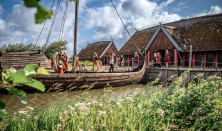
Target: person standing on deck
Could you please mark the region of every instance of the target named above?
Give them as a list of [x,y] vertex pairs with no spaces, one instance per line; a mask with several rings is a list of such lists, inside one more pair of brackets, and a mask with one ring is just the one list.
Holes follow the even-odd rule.
[[65,58],[63,52],[63,50],[61,50],[57,57],[57,62],[59,65],[59,60],[60,60],[64,63],[65,62]]
[[62,61],[63,60],[59,60],[58,62],[58,66],[57,69],[58,67],[58,72],[59,74],[63,74],[64,73],[64,69],[65,67]]
[[110,56],[110,67],[109,72],[114,72],[114,61],[115,53],[111,53],[113,54]]
[[93,66],[92,70],[94,70],[94,66],[96,65],[97,66],[97,70],[99,70],[99,67],[97,63],[98,63],[98,57],[96,52],[94,52],[93,59]]
[[139,65],[139,56],[137,52],[135,52],[134,55],[134,65],[137,66]]
[[165,57],[165,65],[166,63],[171,64],[170,59],[171,55],[168,50],[166,50]]
[[76,57],[76,71],[79,67],[79,57]]
[[64,64],[65,68],[64,71],[68,71],[68,57],[66,52],[64,52],[64,60],[65,58]]
[[160,69],[161,67],[161,58],[162,58],[159,52],[157,52],[156,59],[156,64]]
[[55,55],[53,55],[53,57],[51,59],[51,66],[54,71],[56,71],[56,66],[55,59]]

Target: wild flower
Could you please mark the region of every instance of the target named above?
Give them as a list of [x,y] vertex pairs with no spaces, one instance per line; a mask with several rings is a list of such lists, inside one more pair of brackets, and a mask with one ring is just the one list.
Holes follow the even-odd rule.
[[59,128],[61,127],[61,124],[57,124],[56,127]]
[[120,99],[118,100],[120,103],[124,101],[124,99]]
[[163,117],[165,112],[164,111],[163,109],[159,109],[156,111],[160,114],[159,115]]
[[79,131],[85,131],[83,129],[79,129]]
[[38,120],[38,117],[36,116],[33,118],[36,120]]
[[96,101],[92,101],[93,104],[98,104],[98,102]]
[[71,106],[69,104],[68,107],[73,111],[76,109]]
[[136,106],[141,109],[141,105]]
[[20,120],[23,122],[25,122],[25,119]]
[[115,104],[120,105],[120,103],[118,102]]
[[99,116],[100,115],[106,114],[106,111],[98,111],[99,112]]
[[101,104],[100,102],[99,106],[103,106],[102,102]]
[[19,114],[27,114],[29,112],[27,111],[18,111]]
[[77,107],[80,106],[84,106],[86,104],[82,103],[78,103],[74,105]]
[[30,106],[26,106],[27,109],[34,110],[34,108]]
[[60,120],[64,119],[62,118],[64,117],[59,117]]
[[87,105],[91,105],[91,102],[88,102]]
[[132,102],[134,101],[132,97],[126,97],[126,100],[128,100]]

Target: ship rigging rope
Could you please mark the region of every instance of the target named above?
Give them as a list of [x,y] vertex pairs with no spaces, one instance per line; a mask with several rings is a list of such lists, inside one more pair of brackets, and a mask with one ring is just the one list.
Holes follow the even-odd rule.
[[135,43],[135,42],[130,34],[123,21],[115,6],[112,0],[110,0],[115,10],[118,15],[118,16],[120,19],[123,25],[127,32],[130,37],[130,38],[132,41],[134,45],[137,49],[139,52],[139,49]]
[[43,53],[45,52],[45,49],[48,43],[51,33],[55,20],[57,15],[58,11],[61,1],[62,0],[58,0],[58,1],[55,12],[53,16],[52,22],[50,28],[47,38],[45,45],[43,47],[44,50]]
[[60,33],[59,37],[58,42],[60,42],[60,48],[61,46],[62,39],[64,28],[65,23],[66,19],[66,16],[68,4],[68,0],[66,0],[66,3],[64,13],[62,22],[61,26]]
[[[38,42],[44,28],[47,20],[45,20],[45,21],[39,35],[36,42],[34,46],[36,49],[36,46]],[[52,1],[54,2],[52,2],[50,10],[52,10],[52,8],[54,4],[55,0]]]

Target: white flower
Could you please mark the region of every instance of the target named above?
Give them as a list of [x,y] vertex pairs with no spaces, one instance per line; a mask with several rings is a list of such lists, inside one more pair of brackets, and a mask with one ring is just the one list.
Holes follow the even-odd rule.
[[33,118],[37,120],[39,118],[36,116]]
[[59,117],[60,120],[64,119],[62,118],[64,117]]
[[34,110],[34,108],[30,106],[26,106],[27,109]]
[[133,98],[131,97],[126,97],[126,100],[128,100],[132,102],[133,102]]
[[137,105],[139,106],[137,107],[141,109],[141,105]]
[[163,109],[158,109],[158,111],[159,115],[163,117],[165,112],[164,111]]
[[100,102],[99,106],[103,106],[102,102],[101,104]]
[[78,103],[74,105],[77,107],[80,106],[84,106],[86,104],[82,103]]
[[71,106],[69,104],[68,107],[73,111],[76,109]]
[[79,131],[85,131],[83,129],[79,129]]
[[60,126],[61,128],[61,124],[60,124],[55,125],[59,128]]
[[93,104],[98,104],[98,102],[96,101],[92,101]]
[[91,102],[88,102],[87,105],[91,105]]
[[23,122],[25,122],[25,119],[20,120]]
[[115,104],[120,105],[120,103],[118,102]]
[[27,111],[18,111],[19,114],[27,114],[29,112]]
[[99,113],[99,115],[102,115],[107,113],[104,111],[98,111]]

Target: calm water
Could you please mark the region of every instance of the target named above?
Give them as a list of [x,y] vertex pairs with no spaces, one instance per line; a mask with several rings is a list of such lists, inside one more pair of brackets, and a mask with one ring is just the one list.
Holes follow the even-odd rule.
[[[33,107],[36,109],[41,108],[52,102],[58,101],[60,98],[68,99],[66,98],[75,100],[76,97],[83,93],[83,91],[79,91],[81,90],[77,91],[56,92],[42,93],[27,93],[27,98],[28,104],[25,105],[21,103],[17,97],[12,95],[2,95],[0,96],[0,100],[6,103],[6,109],[8,113],[13,113],[21,108],[23,108],[28,105],[29,106]],[[115,97],[117,95],[124,95],[134,90],[135,92],[139,92],[145,90],[145,85],[139,84],[134,84],[136,85],[131,85],[115,87],[109,89],[112,91],[111,97]],[[100,94],[104,92],[104,88],[100,88],[102,89],[92,89],[87,91],[87,92],[90,96],[95,97],[99,96]]]

